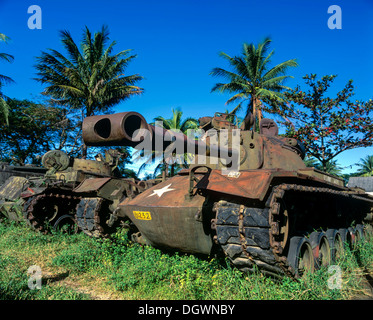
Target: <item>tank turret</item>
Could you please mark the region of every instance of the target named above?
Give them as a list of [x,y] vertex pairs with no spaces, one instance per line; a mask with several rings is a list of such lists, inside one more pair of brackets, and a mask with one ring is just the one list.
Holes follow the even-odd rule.
[[235,115],[223,113],[217,113],[212,117],[205,117],[200,119],[200,134],[202,138],[197,140],[192,137],[195,132],[188,136],[182,133],[164,129],[147,123],[145,119],[137,112],[126,112],[110,115],[94,116],[83,119],[83,139],[88,146],[129,146],[148,151],[163,152],[171,154],[179,154],[190,153],[197,156],[191,166],[207,165],[213,169],[223,169],[233,171],[252,169],[265,169],[278,168],[291,170],[305,168],[303,161],[304,155],[304,146],[295,139],[278,136],[277,124],[272,120],[265,119],[261,122],[260,133],[249,130],[240,130],[231,120]]

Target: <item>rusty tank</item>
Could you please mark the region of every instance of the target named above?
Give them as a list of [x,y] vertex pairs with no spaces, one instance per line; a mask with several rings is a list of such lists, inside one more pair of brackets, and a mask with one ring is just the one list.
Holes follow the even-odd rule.
[[[254,129],[241,130],[231,121],[235,115],[216,113],[214,117],[200,118],[200,125],[205,134],[198,140],[151,125],[137,112],[124,112],[119,114],[86,117],[83,122],[83,138],[87,146],[108,146],[119,145],[154,151],[158,147],[169,154],[177,154],[177,145],[196,156],[189,168],[181,171],[175,176],[143,192],[133,199],[128,198],[120,202],[115,212],[116,219],[128,219],[136,228],[136,240],[162,249],[209,255],[222,254],[229,258],[233,265],[245,272],[259,270],[264,273],[275,276],[301,277],[304,273],[332,263],[341,253],[346,245],[352,245],[372,233],[372,218],[373,198],[362,190],[346,188],[342,179],[306,166],[303,161],[305,153],[302,144],[296,140],[278,135],[278,126],[272,119],[262,119],[257,133]],[[222,138],[219,144],[211,143]]]
[[120,155],[116,150],[110,149],[105,151],[105,156],[98,154],[95,160],[82,159],[70,157],[61,150],[51,150],[42,157],[42,164],[48,170],[42,178],[23,181],[22,190],[17,189],[21,197],[14,199],[22,204],[22,213],[25,220],[36,230],[46,233],[50,228],[61,229],[71,233],[82,231],[90,236],[99,237],[106,237],[116,230],[120,222],[113,218],[113,214],[120,201],[127,197],[132,198],[146,188],[131,178],[122,178],[116,169]]

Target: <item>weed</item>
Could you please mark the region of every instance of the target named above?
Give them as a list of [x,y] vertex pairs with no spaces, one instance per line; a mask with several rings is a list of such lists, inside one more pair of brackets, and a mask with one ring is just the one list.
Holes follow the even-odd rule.
[[63,285],[64,280],[53,282],[44,281],[41,290],[30,290],[27,283],[28,279],[27,270],[30,265],[39,265],[43,271],[47,269],[51,272],[63,272],[74,278],[77,289],[80,284],[94,283],[95,288],[110,293],[114,293],[124,299],[167,299],[200,300],[205,299],[214,300],[227,299],[246,300],[300,300],[349,299],[364,291],[364,280],[367,275],[371,276],[373,263],[373,240],[359,244],[350,250],[346,250],[337,263],[342,271],[342,289],[329,289],[328,284],[329,273],[326,267],[295,281],[286,277],[278,281],[263,275],[257,270],[251,274],[243,274],[224,260],[200,258],[195,256],[176,252],[166,253],[153,247],[134,244],[130,242],[124,230],[119,230],[109,239],[92,239],[83,234],[68,235],[58,232],[51,235],[45,235],[32,231],[25,225],[18,225],[11,223],[2,223],[0,227],[0,267],[3,271],[0,275],[0,299],[40,299],[72,299],[77,300],[88,299],[92,297],[76,289]]

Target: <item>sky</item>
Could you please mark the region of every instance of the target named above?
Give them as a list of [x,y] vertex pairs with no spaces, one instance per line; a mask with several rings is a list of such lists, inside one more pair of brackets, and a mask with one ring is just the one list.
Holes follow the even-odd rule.
[[[366,100],[373,98],[372,84],[373,64],[373,0],[228,0],[145,0],[141,1],[117,0],[100,1],[96,0],[31,0],[0,0],[0,31],[12,39],[6,44],[1,44],[0,51],[15,55],[14,63],[0,62],[0,73],[11,77],[16,82],[3,87],[3,93],[12,98],[23,99],[38,99],[44,87],[34,80],[36,57],[49,48],[64,52],[59,36],[59,30],[69,30],[76,42],[80,42],[85,25],[93,32],[101,30],[102,25],[108,25],[111,40],[116,41],[115,52],[130,48],[137,56],[128,67],[128,74],[139,74],[145,78],[139,84],[145,92],[114,107],[114,112],[138,111],[150,122],[157,116],[171,117],[173,108],[181,108],[184,117],[198,118],[231,108],[225,105],[229,95],[210,92],[213,85],[222,80],[208,75],[214,67],[228,68],[226,61],[218,55],[222,51],[230,55],[239,55],[244,42],[256,44],[268,36],[272,39],[272,49],[276,50],[272,60],[274,65],[285,60],[296,58],[299,66],[288,71],[293,78],[286,83],[290,88],[303,83],[302,76],[313,73],[319,76],[334,74],[338,75],[329,92],[330,96],[341,90],[351,78],[355,87],[355,99]],[[373,152],[373,147],[356,149],[342,153],[337,159],[339,164],[345,168],[344,172],[356,171],[357,167],[347,167]],[[332,29],[328,28],[328,20],[333,14],[327,12],[330,5],[338,5],[342,12],[342,29]],[[28,21],[33,13],[28,13],[28,8],[34,4],[41,8],[41,29],[29,29]]]

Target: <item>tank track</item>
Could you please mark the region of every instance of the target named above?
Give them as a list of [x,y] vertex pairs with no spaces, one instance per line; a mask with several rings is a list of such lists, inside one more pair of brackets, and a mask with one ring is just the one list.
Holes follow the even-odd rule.
[[86,234],[92,237],[101,237],[105,238],[109,236],[116,228],[116,223],[110,227],[108,226],[107,221],[110,218],[109,201],[99,197],[85,197],[77,204],[76,211],[76,220],[79,228]]
[[[216,231],[215,242],[219,244],[230,261],[239,269],[244,272],[254,271],[255,266],[264,273],[278,277],[289,276],[293,278],[300,277],[301,273],[294,264],[296,243],[302,240],[309,241],[324,232],[329,235],[336,230],[341,234],[350,232],[353,238],[358,232],[362,232],[362,222],[368,213],[372,213],[373,201],[358,195],[325,188],[291,184],[282,184],[274,187],[266,202],[248,201],[244,203],[235,203],[222,200],[214,204],[214,209],[216,213],[216,218],[213,222]],[[313,244],[313,249],[315,265],[319,266],[321,258],[318,245]],[[324,210],[317,215],[315,212],[325,206],[326,201],[329,205],[329,212]],[[353,208],[357,203],[363,208],[363,212],[355,212]],[[359,230],[350,227],[353,222],[358,223]]]
[[244,272],[253,272],[256,265],[264,273],[276,275],[284,273],[279,264],[269,242],[270,225],[268,218],[269,214],[269,210],[265,208],[251,207],[224,201],[219,201],[216,209],[217,213],[216,224],[216,240],[221,246],[225,254],[238,269]]
[[32,228],[43,233],[48,233],[48,227],[58,228],[63,219],[67,219],[74,220],[74,211],[77,204],[80,200],[80,197],[72,195],[68,192],[46,192],[28,198],[23,207],[24,217]]

